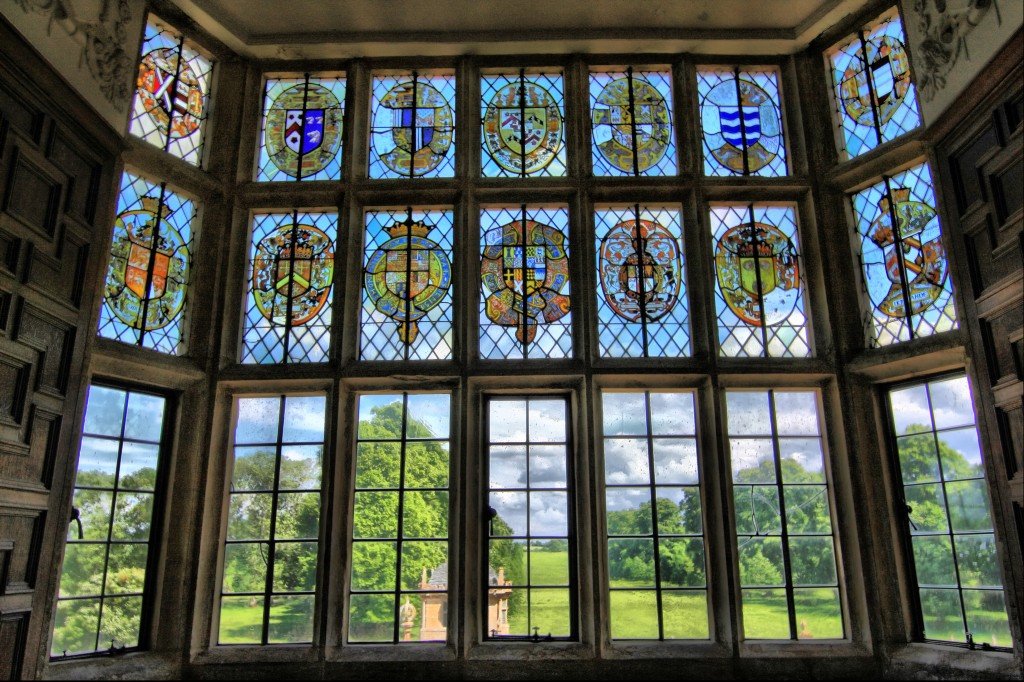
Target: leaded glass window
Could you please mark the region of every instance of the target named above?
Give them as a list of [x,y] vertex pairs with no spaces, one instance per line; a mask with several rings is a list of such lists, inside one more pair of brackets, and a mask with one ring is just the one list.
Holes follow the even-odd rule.
[[485,177],[517,177],[564,176],[566,172],[563,78],[561,72],[546,73],[521,70],[517,72],[486,74],[481,77],[482,100],[481,105],[483,152],[482,172]]
[[709,639],[708,609],[699,457],[697,446],[694,395],[689,393],[602,391],[602,397],[607,546],[610,598],[610,623],[612,639]]
[[235,429],[229,461],[230,491],[218,620],[218,644],[255,644],[308,643],[314,640],[315,598],[317,583],[326,396],[281,395],[268,397],[244,397],[237,399]]
[[571,315],[568,252],[568,210],[563,207],[529,207],[523,205],[516,208],[485,208],[481,213],[481,259],[480,356],[489,359],[567,358],[572,356]]
[[452,355],[453,331],[452,286],[453,212],[449,209],[423,209],[404,208],[372,210],[365,212],[366,223],[361,324],[361,358],[365,360],[406,360],[449,359]]
[[256,181],[325,180],[337,180],[341,178],[342,140],[346,86],[344,74],[307,74],[300,77],[267,78],[265,85],[261,136]]
[[689,318],[681,227],[681,213],[677,207],[660,207],[635,204],[631,206],[599,208],[596,212],[596,243],[599,285],[598,300],[598,333],[601,355],[605,357],[681,357],[690,355]]
[[146,645],[144,598],[147,589],[151,589],[155,563],[149,544],[154,526],[159,524],[156,503],[167,401],[160,395],[92,384],[88,393],[72,503],[72,522],[69,528],[60,579],[51,647],[51,657],[122,650]]
[[413,71],[393,74],[375,74],[372,79],[369,177],[375,178],[454,177],[455,102],[455,75],[449,72],[423,72]]
[[488,503],[486,589],[487,616],[485,638],[497,639],[502,637],[568,639],[577,637],[574,550],[572,502],[573,493],[568,424],[568,401],[562,397],[537,396],[525,397],[491,397],[487,403],[487,459]]
[[715,286],[720,354],[725,357],[807,357],[811,355],[795,207],[789,205],[750,204],[746,205],[711,205],[710,216],[714,247]]
[[747,639],[836,639],[844,637],[844,628],[825,461],[816,392],[806,391],[750,391],[730,390],[726,392],[728,432],[741,596],[743,636]]
[[181,354],[184,346],[184,315],[192,265],[193,236],[192,225],[196,210],[195,203],[164,183],[156,183],[125,170],[122,179],[101,311],[98,332],[100,336],[174,355]]
[[446,641],[449,627],[449,580],[455,576],[448,563],[450,395],[446,394],[363,394],[358,399],[350,592],[348,607],[348,642],[394,642]]
[[130,133],[195,166],[202,164],[204,125],[208,115],[213,63],[199,48],[157,17],[150,15],[142,44],[139,71],[131,116]]
[[714,176],[748,175],[771,177],[785,176],[787,172],[787,160],[779,81],[778,69],[747,69],[720,67],[702,67],[697,69],[697,81],[703,139],[705,175]]
[[902,23],[897,8],[893,7],[828,52],[838,129],[837,142],[843,159],[853,158],[918,127],[921,122]]
[[336,214],[294,211],[287,213],[257,214],[253,215],[247,288],[248,292],[242,346],[242,362],[261,364],[300,362],[323,362],[328,359],[332,313],[332,291],[335,267]]
[[853,195],[852,199],[860,245],[860,257],[870,310],[866,323],[874,346],[884,346],[955,329],[957,323],[948,264],[930,171],[926,163],[891,176],[884,176],[881,181]]
[[894,388],[888,392],[890,420],[902,490],[917,597],[919,634],[920,638],[1008,648],[1012,647],[981,447],[979,441],[970,388],[966,376],[960,375]]
[[675,175],[677,171],[675,132],[673,128],[671,70],[629,66],[623,70],[591,70],[589,83],[592,129],[593,174],[597,176],[656,176]]

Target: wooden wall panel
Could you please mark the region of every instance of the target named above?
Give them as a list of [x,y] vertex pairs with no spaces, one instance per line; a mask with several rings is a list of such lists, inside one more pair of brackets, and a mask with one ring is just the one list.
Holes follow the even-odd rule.
[[0,678],[37,676],[41,652],[47,651],[53,598],[66,528],[73,473],[87,346],[94,332],[92,317],[99,285],[96,243],[108,240],[110,219],[103,211],[112,209],[113,175],[119,148],[118,138],[63,87],[56,87],[39,58],[27,58],[24,44],[0,21],[0,143],[0,573]]

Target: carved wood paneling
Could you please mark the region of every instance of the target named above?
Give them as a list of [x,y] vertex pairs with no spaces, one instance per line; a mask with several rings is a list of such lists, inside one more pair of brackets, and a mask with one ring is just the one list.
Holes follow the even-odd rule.
[[0,572],[0,679],[12,676],[36,677],[39,653],[47,650],[50,615],[64,538],[73,471],[75,439],[72,432],[81,415],[80,396],[87,340],[93,335],[91,316],[99,285],[96,243],[108,239],[111,204],[116,134],[102,127],[94,113],[47,79],[42,63],[35,63],[27,52],[15,57],[19,39],[0,20],[0,192]]

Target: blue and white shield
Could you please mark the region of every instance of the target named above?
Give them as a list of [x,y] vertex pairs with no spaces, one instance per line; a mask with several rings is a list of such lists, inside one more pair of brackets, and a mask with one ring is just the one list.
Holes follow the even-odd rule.
[[434,131],[434,108],[417,108],[415,112],[416,116],[414,121],[414,109],[410,108],[399,108],[394,110],[395,116],[393,128],[412,129],[412,153],[429,145],[433,139]]
[[319,148],[323,142],[325,113],[323,109],[310,109],[305,111],[305,118],[302,110],[288,110],[286,115],[285,142],[289,149],[300,154],[307,154]]
[[[756,106],[719,106],[719,113],[720,124],[723,137],[732,146],[742,149],[745,135],[747,147],[751,147],[759,141],[761,134],[760,108]],[[743,118],[742,124],[740,120],[741,110]]]

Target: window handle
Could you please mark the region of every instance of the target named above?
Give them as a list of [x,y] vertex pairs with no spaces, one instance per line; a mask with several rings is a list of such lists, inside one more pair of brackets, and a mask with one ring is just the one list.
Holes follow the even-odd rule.
[[77,523],[78,539],[80,540],[84,539],[84,535],[83,528],[80,516],[81,516],[80,510],[76,507],[73,506],[72,509],[70,518],[68,523],[74,522]]
[[487,506],[486,516],[489,526],[489,536],[493,536],[493,522],[498,514],[497,510],[490,506]]
[[913,512],[912,506],[908,504],[909,505],[905,505],[906,509],[908,521],[913,529],[915,531],[919,530],[917,526],[914,522],[911,516]]

